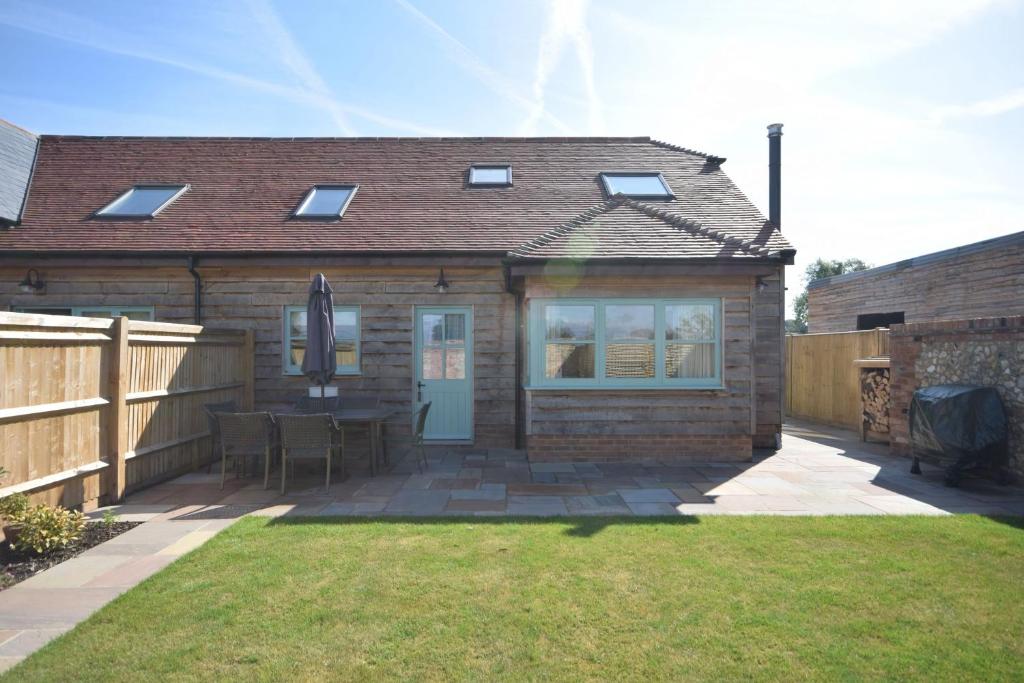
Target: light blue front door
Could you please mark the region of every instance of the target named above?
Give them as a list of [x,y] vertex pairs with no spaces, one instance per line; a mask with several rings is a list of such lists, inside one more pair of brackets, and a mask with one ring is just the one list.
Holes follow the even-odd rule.
[[415,409],[427,402],[431,403],[424,431],[424,438],[438,440],[471,440],[473,436],[472,311],[469,307],[417,307],[415,315],[416,331],[415,348],[416,382],[414,388]]

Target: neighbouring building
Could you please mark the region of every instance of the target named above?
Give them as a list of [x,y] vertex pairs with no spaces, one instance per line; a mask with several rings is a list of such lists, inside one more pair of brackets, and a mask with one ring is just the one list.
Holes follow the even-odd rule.
[[308,382],[299,371],[305,340],[304,300],[311,276],[323,271],[335,290],[339,391],[376,395],[399,415],[410,416],[422,401],[432,401],[426,436],[434,442],[479,447],[525,447],[533,459],[679,458],[749,460],[752,447],[775,445],[781,426],[784,269],[795,253],[778,228],[780,125],[770,127],[772,220],[766,220],[722,170],[724,159],[646,138],[192,138],[35,136],[5,124],[0,131],[0,305],[11,310],[91,316],[119,316],[255,330],[256,404],[269,408],[305,391]]
[[816,280],[808,284],[808,333],[827,333],[888,327],[892,324],[1020,315],[1024,314],[1024,232],[1019,232],[870,269]]

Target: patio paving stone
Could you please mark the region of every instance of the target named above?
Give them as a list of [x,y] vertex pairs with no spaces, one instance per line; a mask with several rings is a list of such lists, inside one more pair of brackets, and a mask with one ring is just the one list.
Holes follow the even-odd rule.
[[451,493],[447,490],[402,490],[393,496],[384,509],[384,512],[423,515],[435,514],[443,511],[449,500]]
[[451,490],[451,500],[503,501],[506,499],[506,490],[504,485],[497,485],[498,487],[474,489],[469,490],[461,489]]
[[451,512],[505,512],[507,507],[503,496],[501,499],[451,499],[447,504],[445,510]]
[[515,483],[507,485],[507,491],[509,496],[554,496],[587,495],[589,492],[586,486],[580,485],[549,483],[535,483],[531,484]]
[[626,504],[634,515],[643,516],[676,515],[678,512],[674,504],[663,502],[631,502],[627,501]]
[[627,503],[679,503],[679,499],[671,490],[663,488],[641,488],[639,489],[620,489],[618,492],[619,496]]
[[507,510],[509,515],[538,516],[567,515],[568,511],[562,498],[557,496],[525,496],[509,495],[507,501]]
[[436,490],[453,490],[457,489],[462,490],[478,488],[481,482],[480,478],[463,478],[445,478],[435,479],[428,488]]

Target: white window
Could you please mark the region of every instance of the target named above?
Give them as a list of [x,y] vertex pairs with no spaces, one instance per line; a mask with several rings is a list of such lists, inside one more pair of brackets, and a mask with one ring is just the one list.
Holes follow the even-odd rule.
[[152,218],[170,204],[188,189],[188,185],[139,185],[133,187],[99,210],[93,215],[97,218],[130,218],[139,219]]
[[[360,374],[360,307],[334,306],[334,323],[336,342],[336,350],[337,374],[342,375]],[[302,375],[301,367],[306,346],[307,332],[307,312],[305,306],[287,306],[284,311],[283,364],[284,375]]]
[[675,196],[660,172],[605,172],[600,175],[606,192],[609,197],[619,193],[631,198],[652,198],[671,199]]
[[473,164],[469,170],[469,184],[473,186],[508,186],[512,185],[512,168],[510,164]]
[[637,388],[690,387],[697,388],[721,386],[721,301],[716,299],[674,300],[631,299],[557,300],[537,299],[530,303],[530,336],[531,387],[633,387]]
[[302,218],[336,219],[341,217],[357,191],[358,187],[354,185],[316,185],[307,193],[294,212],[293,217]]

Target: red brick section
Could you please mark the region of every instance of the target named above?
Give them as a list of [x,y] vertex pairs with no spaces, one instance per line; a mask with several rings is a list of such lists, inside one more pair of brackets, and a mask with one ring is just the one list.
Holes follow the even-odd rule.
[[[910,454],[909,409],[914,391],[922,386],[927,386],[927,378],[918,378],[915,367],[924,344],[939,342],[970,343],[998,341],[1015,341],[1024,344],[1024,316],[928,322],[895,325],[891,328],[889,342],[890,346],[891,372],[890,445],[893,453],[904,455]],[[1015,419],[1011,411],[1011,420]]]
[[570,461],[595,462],[651,458],[697,462],[748,461],[752,458],[751,436],[747,435],[585,435],[570,434],[566,435],[530,435],[527,439],[528,454],[531,461]]
[[[469,252],[504,253],[563,224],[606,200],[599,176],[603,170],[661,171],[678,199],[656,203],[659,208],[749,245],[785,249],[789,246],[711,157],[642,138],[486,138],[386,139],[325,138],[285,139],[92,137],[42,136],[23,221],[16,229],[0,231],[0,252],[230,252],[263,253]],[[137,183],[187,183],[191,188],[152,220],[96,220],[91,214]],[[292,220],[290,215],[313,184],[357,184],[359,188],[341,221]],[[512,163],[514,183],[511,187],[466,187],[468,166],[483,162]]]

